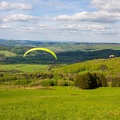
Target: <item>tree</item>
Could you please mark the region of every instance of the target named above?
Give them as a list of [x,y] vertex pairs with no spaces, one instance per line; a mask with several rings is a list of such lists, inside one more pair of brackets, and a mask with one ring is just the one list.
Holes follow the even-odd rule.
[[97,88],[97,82],[95,78],[93,77],[91,73],[85,73],[87,74],[79,75],[76,77],[76,86],[83,89],[92,89]]
[[76,80],[76,86],[83,89],[94,89],[100,87],[104,87],[109,86],[107,84],[107,80],[103,74],[93,73],[86,73],[82,75],[77,75]]

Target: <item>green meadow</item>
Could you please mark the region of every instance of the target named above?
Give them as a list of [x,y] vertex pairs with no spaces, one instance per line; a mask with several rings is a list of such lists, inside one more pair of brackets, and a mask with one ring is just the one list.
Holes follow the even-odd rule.
[[40,64],[41,65],[35,64],[1,64],[0,66],[0,70],[7,71],[16,70],[14,71],[28,72],[32,72],[30,73],[36,72],[40,72],[47,71],[48,65],[44,65]]
[[112,87],[106,88],[100,88],[92,90],[81,90],[83,89],[76,90],[78,89],[72,87],[68,89],[68,87],[52,87],[47,90],[45,89],[21,89],[1,86],[0,91],[0,120],[119,120],[120,116],[120,88],[110,88]]

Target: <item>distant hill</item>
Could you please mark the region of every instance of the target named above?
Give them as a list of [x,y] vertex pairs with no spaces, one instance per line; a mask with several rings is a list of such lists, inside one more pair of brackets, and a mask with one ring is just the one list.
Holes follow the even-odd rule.
[[57,71],[57,73],[76,73],[81,74],[87,72],[100,72],[106,75],[119,75],[120,77],[120,57],[115,57],[117,58],[100,59],[90,60],[83,62],[73,64],[64,66],[65,67],[62,67],[54,69],[54,71]]
[[47,47],[51,49],[59,52],[74,51],[82,51],[86,52],[95,51],[107,49],[118,50],[120,50],[120,43],[84,43],[68,42],[59,42],[43,41],[39,41],[23,40],[10,40],[0,39],[0,46],[24,46],[39,47]]
[[[104,58],[108,58],[111,54],[115,55],[116,57],[120,57],[120,44],[114,43],[76,43],[68,42],[70,43],[54,42],[47,42],[39,41],[21,40],[8,40],[0,39],[0,63],[14,64],[12,63],[20,64],[20,63],[24,64],[27,63],[31,64],[32,63],[41,64],[45,63],[44,64],[54,63],[55,62],[57,64],[70,64],[84,61],[88,60]],[[33,52],[33,54],[29,54],[25,59],[22,58],[23,54],[29,49],[35,47],[46,47],[52,50],[57,54],[59,60],[55,61],[54,62],[54,58],[50,55],[44,52],[38,51],[40,52]]]
[[34,46],[39,45],[44,43],[39,41],[23,40],[10,40],[0,39],[0,45],[3,46],[1,45],[6,46]]

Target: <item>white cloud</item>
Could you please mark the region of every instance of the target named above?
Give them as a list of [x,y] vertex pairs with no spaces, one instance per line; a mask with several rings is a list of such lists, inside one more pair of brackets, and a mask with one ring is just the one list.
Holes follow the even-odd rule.
[[4,25],[0,25],[0,29],[6,29],[11,27],[8,25],[2,24]]
[[37,32],[37,33],[42,31],[39,30],[49,30],[50,28],[50,26],[42,24],[38,24],[36,25],[27,26],[23,26],[22,25],[21,30],[23,30],[27,32]]
[[91,3],[93,6],[94,7],[100,10],[102,10],[112,12],[120,12],[120,0],[92,0]]
[[119,33],[117,35],[120,39],[120,33]]
[[65,25],[60,25],[56,26],[56,29],[60,30],[58,29],[62,30],[75,31],[104,31],[104,30],[109,28],[107,26],[99,25],[95,24],[97,25],[83,24],[63,24]]
[[87,22],[91,22],[106,23],[114,23],[119,22],[120,18],[120,13],[111,13],[104,11],[99,11],[97,12],[82,12],[71,15],[72,16],[66,15],[60,15],[56,17],[52,18],[55,20],[60,20],[67,21],[65,20],[70,21],[78,21]]
[[65,24],[57,24],[53,25],[47,24],[49,25],[43,24],[37,24],[26,26],[21,27],[20,29],[26,32],[35,32],[33,33],[37,32],[36,33],[48,31],[51,32],[59,32],[70,33],[72,32],[77,33],[84,32],[88,31],[94,33],[92,32],[96,33],[94,32],[98,33],[106,31],[108,28],[108,26],[104,25],[105,26],[97,24],[96,25],[84,24],[75,24],[77,23],[71,24],[67,24],[67,23]]
[[76,21],[81,22],[92,22],[96,23],[94,22],[99,23],[116,23],[120,21],[120,13],[111,13],[104,11],[100,11],[96,12],[84,12],[76,13],[72,15],[59,15],[52,18],[35,16],[29,15],[19,14],[15,14],[3,17],[1,20],[1,21],[6,22],[13,21],[11,20],[18,21],[26,21],[37,20],[35,21],[39,20],[42,20],[46,22],[47,21],[56,22],[54,21],[59,22],[63,21],[65,22],[72,21],[72,22]]
[[36,20],[40,19],[40,17],[28,15],[20,14],[15,14],[13,15],[7,16],[2,19],[3,22],[16,21],[25,21]]
[[71,15],[60,15],[53,18],[55,20],[78,20],[87,19],[87,15],[86,17],[87,12],[79,12],[81,13],[76,13],[76,14],[69,16]]
[[5,10],[16,9],[20,9],[24,10],[31,9],[32,8],[30,4],[27,4],[23,3],[25,4],[21,3],[15,3],[11,4],[7,2],[3,1],[0,3],[0,10]]

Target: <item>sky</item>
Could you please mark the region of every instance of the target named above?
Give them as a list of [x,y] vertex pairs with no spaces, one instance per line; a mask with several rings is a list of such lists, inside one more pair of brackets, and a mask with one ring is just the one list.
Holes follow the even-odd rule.
[[116,43],[120,43],[120,0],[5,0],[7,1],[0,0],[0,39],[4,39],[25,40],[33,40],[44,41],[71,42],[99,42]]

